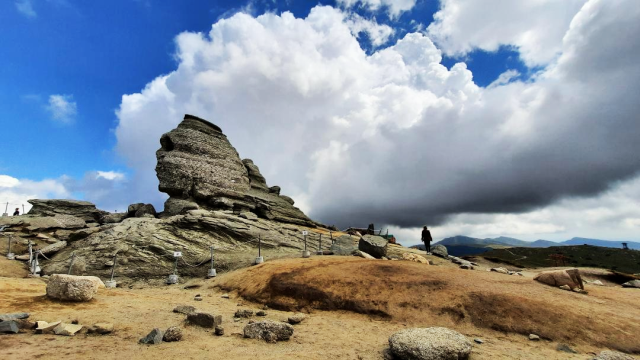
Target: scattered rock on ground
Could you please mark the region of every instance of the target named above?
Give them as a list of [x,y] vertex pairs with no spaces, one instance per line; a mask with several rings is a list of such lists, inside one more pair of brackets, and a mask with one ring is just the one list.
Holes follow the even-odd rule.
[[463,264],[458,266],[462,269],[470,270],[473,270],[473,266],[469,264]]
[[427,259],[420,255],[409,253],[403,253],[402,255],[402,259],[405,260],[412,261],[424,264],[429,265],[429,261]]
[[300,323],[304,320],[306,319],[306,315],[301,313],[296,313],[296,314],[289,316],[288,319],[289,324],[295,325]]
[[509,275],[509,271],[506,268],[500,267],[496,268],[491,268],[490,271],[495,272],[496,272]]
[[623,287],[632,288],[640,288],[640,280],[633,280],[622,284]]
[[12,320],[16,322],[20,330],[28,330],[35,329],[36,327],[36,322],[28,320],[29,319],[19,319],[15,320]]
[[484,341],[478,338],[474,339],[474,342],[478,344],[483,344],[484,342]]
[[355,250],[352,255],[367,259],[371,260],[375,260],[375,257],[374,257],[367,253],[360,250]]
[[222,322],[222,315],[215,315],[207,313],[199,312],[194,312],[187,315],[187,323],[207,328],[213,328],[217,325],[220,325]]
[[539,341],[540,339],[540,337],[538,335],[534,334],[530,334],[529,336],[529,340],[535,341]]
[[571,291],[571,287],[568,285],[561,285],[563,286],[559,286],[559,289],[570,291]]
[[387,253],[387,249],[388,241],[381,236],[371,235],[365,235],[359,240],[358,247],[359,250],[379,259],[379,258],[386,257]]
[[61,250],[67,246],[67,242],[65,241],[60,241],[53,244],[47,246],[41,249],[40,252],[46,256],[56,253]]
[[83,326],[78,324],[73,324],[61,323],[53,329],[53,332],[57,335],[69,336],[73,336],[79,331],[83,328]]
[[139,340],[139,343],[144,344],[160,344],[163,340],[163,331],[158,328],[154,328],[147,336]]
[[246,325],[244,329],[244,338],[261,339],[273,344],[278,341],[286,341],[291,337],[294,331],[293,327],[291,325],[284,323],[265,320]]
[[[99,286],[97,281],[101,282],[98,278],[85,276],[79,276],[59,274],[53,274],[50,278],[46,288],[46,293],[48,297],[61,300],[74,301],[90,301],[97,292]],[[101,287],[105,287],[103,283]]]
[[4,321],[8,321],[21,319],[25,319],[29,317],[29,313],[12,313],[10,314],[0,314],[0,322]]
[[446,328],[438,327],[432,327],[430,328],[415,328],[402,330],[392,335],[389,339],[390,348],[393,355],[401,359],[422,360],[448,360],[467,359],[472,349],[472,343],[463,335],[455,331]]
[[431,246],[431,252],[433,255],[441,257],[446,259],[448,257],[448,253],[447,248],[443,245],[438,244]]
[[173,310],[174,314],[175,313],[189,314],[195,312],[196,308],[192,306],[188,305],[177,305]]
[[234,315],[234,317],[239,318],[248,318],[254,315],[254,313],[252,310],[246,309],[240,309],[242,310],[237,310]]
[[201,301],[203,300],[201,296],[200,295],[196,295],[194,298],[195,301]]
[[565,269],[567,270],[562,270],[546,271],[542,272],[534,277],[534,280],[552,286],[560,287],[564,285],[568,286],[572,289],[577,288],[584,289],[583,282],[578,269]]
[[626,354],[615,351],[607,350],[601,352],[595,357],[591,360],[634,360],[634,357],[631,356]]
[[217,336],[223,336],[224,334],[224,328],[222,326],[218,325],[219,326],[216,326],[214,330],[214,334]]
[[256,315],[257,316],[262,316],[260,317],[267,316],[267,313],[265,311],[261,310],[257,312]]
[[592,281],[591,284],[594,285],[600,286],[604,286],[604,284],[599,280],[594,280],[596,281]]
[[44,321],[37,321],[36,334],[44,334],[53,332],[54,328],[61,324],[61,321],[54,322],[52,323],[48,323]]
[[4,321],[0,322],[0,333],[11,333],[15,334],[19,332],[19,327],[17,322],[13,320],[9,320],[11,321]]
[[559,344],[556,348],[556,350],[568,353],[577,354],[578,352],[569,346],[565,344]]
[[164,333],[163,337],[163,341],[170,342],[178,341],[182,340],[183,335],[182,330],[180,327],[174,326],[170,326]]
[[239,214],[239,217],[249,220],[257,220],[258,218],[259,217],[255,214],[251,212],[243,212]]
[[90,333],[96,333],[102,335],[108,334],[114,331],[114,325],[111,323],[97,323],[88,329],[89,334]]

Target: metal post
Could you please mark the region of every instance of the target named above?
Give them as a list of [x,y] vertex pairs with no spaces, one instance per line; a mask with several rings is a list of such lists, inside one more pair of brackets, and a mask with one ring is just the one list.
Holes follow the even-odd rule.
[[10,235],[8,241],[9,241],[7,257],[10,260],[14,260],[15,256],[16,255],[11,252],[12,238],[14,236]]
[[[177,266],[179,258],[181,255],[181,252],[175,251],[174,254],[175,260],[174,265],[173,274],[169,275],[167,279],[167,284],[169,285],[178,283]],[[176,256],[179,255],[180,255],[180,256]]]
[[174,264],[173,275],[177,275],[177,271],[178,257],[176,257],[175,260]]
[[322,234],[320,234],[319,237],[318,249],[316,253],[318,255],[323,255],[322,246]]
[[72,268],[75,258],[75,252],[73,252],[72,255],[71,260],[69,265],[68,274],[69,275],[71,275]]
[[310,257],[310,253],[307,249],[307,237],[306,232],[305,230],[304,239],[304,250],[302,256],[304,258],[308,258]]
[[5,213],[9,214],[8,213],[8,207],[9,203],[7,202],[6,204]]
[[118,253],[114,254],[113,263],[111,273],[110,280],[106,281],[105,283],[105,287],[108,288],[115,288],[116,286],[116,282],[114,279],[115,268],[117,263],[117,254]]
[[38,257],[38,256],[40,253],[40,251],[38,250],[35,255],[35,257],[32,262],[31,265],[31,276],[37,277],[40,275],[38,274],[41,270],[39,266]]
[[216,275],[216,271],[214,268],[214,247],[212,246],[210,246],[211,260],[211,268],[209,269],[208,276],[209,278],[217,276]]
[[260,264],[264,262],[264,259],[261,254],[261,235],[259,235],[258,249],[259,251],[258,256],[255,261],[256,266],[257,265]]
[[25,213],[24,206],[24,204],[22,204],[22,208],[23,210],[22,215],[26,214]]
[[28,240],[28,246],[29,258],[29,262],[30,264],[33,258],[33,255],[32,244],[30,240]]

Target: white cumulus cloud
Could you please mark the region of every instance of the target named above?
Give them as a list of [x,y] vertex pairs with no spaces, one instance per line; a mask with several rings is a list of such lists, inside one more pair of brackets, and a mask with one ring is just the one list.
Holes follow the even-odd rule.
[[338,0],[337,3],[346,8],[352,8],[359,5],[370,11],[376,11],[384,9],[388,12],[391,17],[398,17],[403,12],[411,10],[416,5],[416,0]]
[[50,95],[46,109],[50,112],[52,119],[58,121],[62,123],[68,123],[72,122],[77,114],[77,104],[73,100],[73,95]]
[[23,15],[28,18],[33,18],[37,17],[37,14],[34,9],[31,0],[16,0],[15,4],[17,11]]

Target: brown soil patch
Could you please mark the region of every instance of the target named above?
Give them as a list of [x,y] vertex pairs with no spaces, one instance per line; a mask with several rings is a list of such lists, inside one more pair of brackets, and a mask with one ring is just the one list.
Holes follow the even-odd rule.
[[606,347],[630,353],[640,353],[640,309],[637,305],[640,300],[640,293],[634,289],[588,286],[589,295],[574,293],[543,285],[531,279],[482,271],[466,271],[450,267],[425,265],[403,261],[376,261],[345,257],[330,257],[307,260],[280,260],[225,275],[216,282],[216,286],[228,291],[234,290],[244,297],[283,310],[297,311],[326,310],[347,310],[407,324],[421,323],[427,320],[434,325],[462,328],[468,326],[524,335],[535,333],[545,339]]

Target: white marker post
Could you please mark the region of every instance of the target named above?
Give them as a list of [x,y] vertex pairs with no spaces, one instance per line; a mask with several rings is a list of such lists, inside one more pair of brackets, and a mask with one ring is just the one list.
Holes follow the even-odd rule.
[[255,265],[262,264],[264,261],[264,259],[262,255],[261,254],[261,235],[259,235],[258,252],[259,250],[258,256],[255,261]]
[[304,230],[302,233],[304,237],[304,249],[302,255],[303,258],[308,258],[310,257],[310,253],[307,249],[307,239],[308,231]]
[[110,280],[105,281],[105,283],[104,283],[106,288],[116,288],[116,282],[114,279],[115,268],[117,263],[117,253],[114,255],[112,268],[111,273]]
[[320,234],[319,237],[318,249],[316,253],[316,255],[323,255],[322,246],[322,234]]
[[175,259],[174,268],[173,274],[168,276],[167,283],[169,285],[178,283],[177,266],[178,261],[182,254],[180,251],[174,251],[173,255]]
[[211,267],[208,272],[208,276],[209,278],[216,277],[216,271],[214,267],[214,247],[212,246],[210,247],[211,259]]

